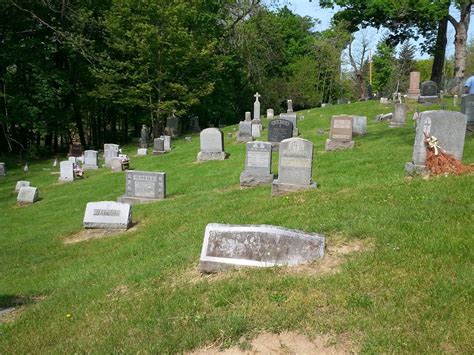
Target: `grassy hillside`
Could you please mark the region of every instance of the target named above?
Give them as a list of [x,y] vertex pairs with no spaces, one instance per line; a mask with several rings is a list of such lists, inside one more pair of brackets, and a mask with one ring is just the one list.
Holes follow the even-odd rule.
[[[82,219],[87,201],[115,200],[125,189],[125,173],[113,173],[108,169],[87,172],[87,178],[67,184],[58,184],[51,160],[31,164],[29,174],[10,166],[7,178],[0,179],[0,308],[22,302],[23,306],[9,321],[0,323],[0,353],[55,352],[182,352],[213,343],[226,346],[247,340],[261,331],[296,330],[311,337],[321,333],[349,337],[362,352],[433,352],[448,351],[472,353],[474,349],[473,299],[474,295],[473,175],[405,180],[404,163],[411,160],[414,132],[410,113],[407,127],[389,130],[388,123],[373,123],[374,115],[392,110],[373,101],[300,112],[306,119],[298,123],[301,136],[315,143],[313,175],[319,189],[278,197],[270,197],[271,186],[240,189],[239,176],[244,166],[245,146],[226,136],[234,127],[225,127],[225,150],[231,155],[228,160],[196,164],[200,138],[173,140],[173,152],[162,156],[134,157],[136,146],[125,147],[135,169],[167,172],[168,198],[160,202],[132,207],[137,227],[119,236],[70,244],[63,242],[82,230]],[[237,224],[268,224],[326,234],[328,246],[361,242],[365,246],[360,252],[348,254],[338,272],[323,274],[317,273],[319,262],[297,274],[286,268],[240,270],[205,278],[196,271],[205,225],[211,222]],[[333,114],[368,115],[368,136],[355,138],[356,146],[352,151],[324,152],[330,119]],[[40,188],[41,201],[26,207],[16,206],[15,183],[23,178]],[[474,163],[474,140],[470,136],[465,143],[464,162]],[[276,174],[278,155],[274,153],[274,170]]]

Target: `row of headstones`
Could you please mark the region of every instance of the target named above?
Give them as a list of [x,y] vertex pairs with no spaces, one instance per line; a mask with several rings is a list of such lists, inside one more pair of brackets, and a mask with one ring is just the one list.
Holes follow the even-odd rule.
[[[153,155],[161,155],[171,151],[171,136],[167,135],[163,135],[158,138],[155,138],[153,143],[153,152],[152,150]],[[137,153],[138,156],[143,156],[147,155],[148,151],[148,148],[142,147],[143,148],[138,148]]]

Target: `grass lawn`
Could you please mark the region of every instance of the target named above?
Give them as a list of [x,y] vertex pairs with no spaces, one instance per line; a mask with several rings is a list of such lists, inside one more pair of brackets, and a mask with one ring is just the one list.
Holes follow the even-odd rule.
[[[163,156],[134,157],[137,146],[124,147],[136,170],[167,172],[167,200],[133,207],[135,228],[119,236],[70,244],[63,243],[81,230],[86,202],[117,199],[125,190],[125,173],[113,173],[108,169],[88,171],[85,179],[60,185],[51,160],[31,163],[28,174],[10,164],[8,174],[0,183],[0,308],[23,302],[11,320],[0,323],[0,353],[74,352],[179,353],[214,343],[224,347],[247,341],[262,331],[276,332],[293,330],[311,337],[321,334],[350,337],[359,352],[390,353],[474,352],[474,261],[473,204],[474,175],[405,180],[404,164],[411,160],[415,132],[411,120],[415,107],[411,107],[407,127],[389,130],[387,122],[372,122],[376,114],[390,112],[392,108],[372,101],[303,111],[306,120],[298,122],[301,137],[311,140],[315,147],[313,177],[319,189],[277,197],[270,197],[271,186],[240,189],[239,176],[244,167],[245,146],[226,136],[237,126],[224,128],[225,150],[231,155],[227,160],[196,164],[200,138],[196,134],[190,142],[181,139],[173,140],[173,151]],[[361,251],[347,255],[338,272],[319,274],[315,272],[291,272],[288,268],[242,269],[211,277],[203,277],[196,271],[206,224],[210,222],[236,224],[267,224],[326,234],[326,244],[363,242],[366,247]],[[324,147],[331,116],[337,114],[368,115],[368,135],[355,138],[356,146],[352,151],[325,152]],[[41,201],[26,207],[17,207],[14,187],[17,180],[28,180],[39,189]],[[474,163],[474,138],[466,137],[464,163]],[[273,171],[277,172],[278,154],[273,154]],[[317,133],[320,128],[327,129],[324,135]],[[419,106],[423,110],[435,108]]]

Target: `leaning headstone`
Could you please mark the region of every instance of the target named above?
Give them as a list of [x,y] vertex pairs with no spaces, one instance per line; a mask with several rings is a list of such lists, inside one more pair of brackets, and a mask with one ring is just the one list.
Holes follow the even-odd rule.
[[132,204],[152,202],[166,198],[166,173],[162,172],[156,172],[134,171],[130,170],[126,172],[126,192],[123,196],[119,197],[118,201]]
[[120,147],[116,144],[104,144],[104,160],[105,158],[104,166],[107,167],[111,167],[111,160],[116,157],[118,157]]
[[234,267],[250,266],[255,267],[267,267],[304,264],[323,258],[325,245],[325,237],[319,234],[303,232],[270,225],[228,225],[211,223],[206,226],[205,234],[201,252],[199,268],[202,273],[210,273],[224,270]]
[[39,197],[39,192],[37,188],[28,186],[28,187],[21,187],[17,196],[17,203],[22,204],[29,204],[38,201]]
[[226,152],[225,154],[224,149],[223,132],[216,128],[208,128],[200,132],[200,151],[197,156],[197,160],[199,161],[220,160],[224,160],[226,157]]
[[389,125],[392,128],[401,127],[405,126],[408,109],[408,105],[404,104],[396,103],[394,106],[394,111],[392,119]]
[[351,149],[354,147],[354,142],[352,139],[352,125],[353,121],[351,116],[341,115],[339,116],[333,116],[331,122],[330,137],[326,141],[325,150],[328,151],[340,150]]
[[260,121],[260,105],[259,98],[262,96],[257,92],[254,96],[256,99],[254,103],[254,113],[253,120],[255,123],[259,123]]
[[7,172],[6,168],[6,164],[2,162],[1,164],[0,162],[0,176],[6,176]]
[[147,154],[147,148],[138,148],[137,151],[137,156],[146,156]]
[[154,144],[153,155],[161,155],[166,153],[165,148],[164,138],[155,138],[154,140]]
[[268,141],[272,143],[273,150],[278,150],[278,145],[279,147],[280,142],[293,136],[293,124],[291,121],[284,119],[274,119],[269,122],[268,133]]
[[285,193],[313,188],[316,188],[316,184],[312,179],[313,147],[313,143],[307,140],[299,138],[292,138],[284,140],[280,143],[278,169],[278,178],[272,182],[272,195],[280,195]]
[[60,174],[59,181],[62,182],[71,182],[73,181],[75,177],[74,172],[74,163],[70,161],[63,161],[61,162],[60,163]]
[[22,187],[30,187],[30,182],[28,181],[17,181],[15,189],[15,192],[19,192]]
[[88,150],[84,151],[84,163],[82,167],[85,170],[94,170],[99,168],[98,157],[98,152],[94,150]]
[[416,129],[415,141],[414,145],[412,161],[405,164],[405,170],[409,175],[426,172],[426,146],[425,139],[433,136],[437,138],[440,149],[444,152],[453,156],[460,161],[462,160],[466,130],[467,119],[465,115],[459,112],[449,111],[426,111],[420,113]]
[[245,169],[240,176],[240,186],[256,186],[261,184],[272,183],[273,179],[273,175],[271,172],[272,144],[268,142],[249,142],[246,146],[246,152]]
[[420,103],[435,103],[439,102],[438,87],[436,82],[432,81],[426,81],[421,84],[421,88],[420,95],[418,99],[419,104]]
[[252,135],[252,122],[247,120],[239,122],[239,131],[237,135],[237,141],[240,142],[249,142],[253,140]]
[[131,226],[132,220],[132,209],[130,204],[110,201],[101,201],[99,202],[91,202],[87,203],[83,222],[83,226],[87,229],[121,229],[126,230]]
[[266,115],[267,119],[273,119],[274,117],[274,110],[272,109],[267,109],[267,111]]
[[466,95],[462,97],[461,106],[461,112],[465,114],[467,117],[467,125],[470,126],[474,126],[474,94],[469,94],[471,95]]
[[353,120],[352,131],[354,135],[365,135],[367,132],[367,117],[365,116],[353,116]]
[[171,151],[171,136],[167,135],[163,135],[159,137],[164,140],[164,150],[167,152]]

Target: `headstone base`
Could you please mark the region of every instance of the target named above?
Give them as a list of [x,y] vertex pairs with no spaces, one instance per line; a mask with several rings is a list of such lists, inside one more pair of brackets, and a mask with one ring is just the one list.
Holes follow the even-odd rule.
[[224,152],[199,152],[197,156],[197,159],[199,162],[204,161],[220,160],[224,160],[227,158],[227,154]]
[[97,165],[90,165],[84,164],[83,166],[82,164],[82,169],[85,170],[95,170],[99,169],[99,166]]
[[424,174],[428,173],[428,170],[425,165],[416,165],[412,162],[407,162],[405,165],[405,171],[407,175],[412,176]]
[[253,187],[264,184],[271,184],[274,178],[273,174],[269,174],[264,176],[259,176],[247,173],[246,171],[245,171],[241,173],[240,178],[240,186]]
[[64,179],[60,177],[59,176],[58,181],[61,183],[65,183],[72,182],[75,180],[73,179]]
[[390,122],[389,124],[389,128],[395,128],[404,127],[406,125],[405,122]]
[[305,190],[317,188],[317,183],[313,182],[309,185],[304,186],[302,185],[298,185],[279,183],[278,180],[274,180],[272,184],[272,193],[271,191],[272,196],[277,196],[282,195],[293,192],[303,191]]
[[418,99],[418,103],[439,103],[440,99],[439,96],[419,96]]
[[132,197],[124,195],[122,196],[120,196],[117,200],[117,202],[126,203],[130,204],[131,205],[140,204],[144,204],[159,201],[163,199],[158,199],[142,197]]
[[246,142],[251,142],[253,141],[253,137],[250,135],[242,135],[241,136],[240,131],[237,136],[237,142],[243,142],[248,143]]
[[328,139],[326,141],[325,150],[327,151],[344,150],[353,149],[354,145],[354,141],[340,141]]
[[153,155],[162,155],[166,153],[166,151],[157,151],[153,150]]

